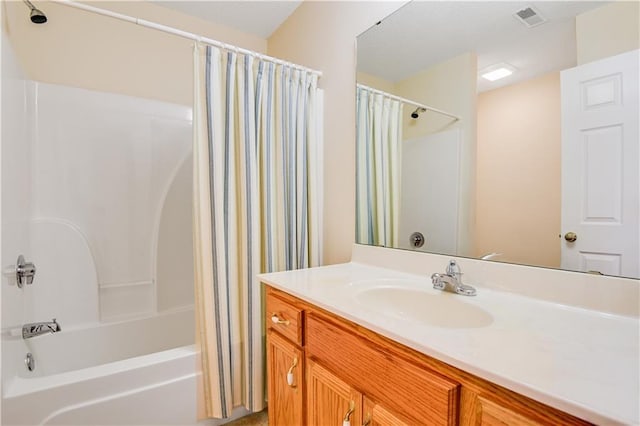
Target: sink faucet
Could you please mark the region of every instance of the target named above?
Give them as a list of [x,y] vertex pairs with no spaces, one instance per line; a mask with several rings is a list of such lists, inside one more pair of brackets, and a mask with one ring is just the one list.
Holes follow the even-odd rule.
[[445,273],[446,274],[434,273],[431,277],[434,289],[442,290],[468,296],[472,296],[476,295],[476,289],[473,287],[462,283],[462,274],[459,266],[455,260],[450,260]]
[[22,335],[23,339],[27,339],[38,336],[43,334],[61,332],[61,327],[57,322],[55,318],[50,322],[43,322],[33,323],[27,324],[22,327]]

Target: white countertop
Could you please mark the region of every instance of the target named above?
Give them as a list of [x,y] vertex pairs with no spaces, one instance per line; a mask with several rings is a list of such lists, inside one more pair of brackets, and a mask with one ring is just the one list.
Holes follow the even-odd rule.
[[[586,420],[599,424],[640,424],[640,320],[636,317],[628,317],[568,306],[477,286],[478,296],[469,297],[434,291],[429,276],[410,274],[353,262],[338,265],[259,275],[261,281],[354,322],[425,354],[499,385]],[[443,297],[459,298],[459,302],[478,306],[491,315],[489,323],[477,328],[446,328],[378,312],[357,300],[361,291],[377,286],[371,281],[385,279],[390,283],[404,280],[409,286],[424,283],[424,290]]]

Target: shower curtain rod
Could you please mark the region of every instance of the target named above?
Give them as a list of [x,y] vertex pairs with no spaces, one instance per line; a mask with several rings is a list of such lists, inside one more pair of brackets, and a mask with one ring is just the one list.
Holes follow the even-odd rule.
[[321,78],[322,72],[256,52],[211,39],[205,37],[153,22],[95,7],[69,0],[52,0],[53,2],[78,9],[113,18],[160,31],[206,44],[245,55],[252,56],[265,61],[287,66],[300,70],[311,73]]
[[461,119],[459,116],[425,105],[418,103],[414,101],[391,94],[362,84],[357,84],[357,87],[388,97],[395,100],[434,112],[450,117],[457,121]]

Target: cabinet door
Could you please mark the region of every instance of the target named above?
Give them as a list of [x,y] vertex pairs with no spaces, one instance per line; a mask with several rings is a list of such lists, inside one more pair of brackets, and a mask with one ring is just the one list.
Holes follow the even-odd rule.
[[478,397],[478,405],[476,413],[476,425],[487,426],[539,426],[540,424],[521,415],[511,409],[481,397]]
[[364,419],[362,425],[365,426],[409,426],[410,424],[401,419],[382,406],[377,404],[365,397],[364,400],[363,417]]
[[353,426],[360,426],[362,417],[362,395],[323,367],[311,360],[307,360],[307,419],[307,425],[338,426],[348,425]]
[[268,411],[269,425],[278,426],[294,426],[303,424],[303,395],[304,383],[303,366],[304,360],[302,351],[273,331],[269,329],[267,341]]

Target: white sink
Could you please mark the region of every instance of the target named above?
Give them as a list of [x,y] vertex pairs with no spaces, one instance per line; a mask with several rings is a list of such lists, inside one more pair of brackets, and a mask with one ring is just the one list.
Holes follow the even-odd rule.
[[[412,285],[418,281],[402,280],[372,280],[367,283],[375,285],[357,292],[354,297],[358,303],[368,308],[384,315],[404,320],[409,320],[423,323],[433,326],[445,328],[481,328],[490,325],[493,321],[491,314],[479,307],[464,300],[468,297],[447,292],[434,290],[429,288],[425,289]],[[430,281],[425,281],[421,286],[430,285]]]

